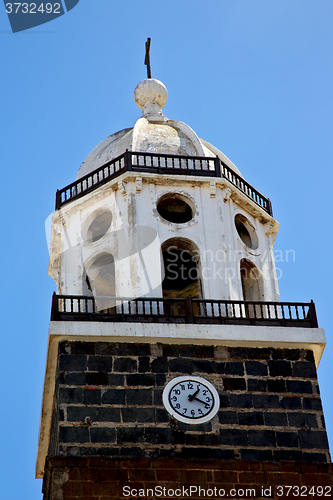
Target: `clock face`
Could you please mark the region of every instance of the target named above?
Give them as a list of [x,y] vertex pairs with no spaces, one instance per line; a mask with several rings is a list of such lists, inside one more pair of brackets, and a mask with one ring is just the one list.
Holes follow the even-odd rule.
[[217,412],[220,405],[219,396],[213,385],[208,381],[200,377],[182,376],[171,380],[166,386],[163,392],[163,402],[166,409],[173,417],[182,422],[192,424],[198,424],[209,421]]

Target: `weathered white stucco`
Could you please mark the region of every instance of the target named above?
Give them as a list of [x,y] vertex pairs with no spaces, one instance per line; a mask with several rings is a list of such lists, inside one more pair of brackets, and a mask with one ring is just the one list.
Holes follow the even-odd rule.
[[[56,280],[58,293],[78,295],[87,294],[85,275],[93,261],[104,253],[111,253],[115,259],[116,295],[123,297],[162,297],[161,286],[162,279],[160,246],[171,238],[181,238],[192,242],[199,249],[203,291],[203,298],[243,300],[240,272],[240,261],[245,258],[253,263],[261,273],[264,283],[261,300],[276,301],[279,297],[273,254],[273,242],[278,225],[269,215],[240,193],[233,187],[229,188],[232,192],[230,197],[226,196],[228,182],[224,179],[215,181],[214,197],[212,196],[211,179],[182,176],[162,176],[140,173],[139,191],[137,177],[126,174],[79,200],[64,207],[53,215],[49,273]],[[188,223],[180,224],[169,223],[159,215],[156,207],[160,197],[167,193],[179,193],[193,205],[194,218]],[[107,234],[97,241],[90,243],[83,238],[90,216],[103,209],[110,210],[112,214],[112,222]],[[253,250],[245,245],[240,238],[235,227],[235,217],[238,213],[244,215],[254,227],[259,243],[258,248]],[[141,237],[149,239],[142,243]]]

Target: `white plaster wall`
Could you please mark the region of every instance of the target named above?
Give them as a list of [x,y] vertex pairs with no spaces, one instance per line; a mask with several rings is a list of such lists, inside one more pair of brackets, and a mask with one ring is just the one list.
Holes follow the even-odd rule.
[[[262,275],[264,284],[262,300],[269,301],[279,300],[278,289],[275,274],[272,239],[269,233],[269,224],[263,223],[248,212],[246,204],[242,207],[238,199],[225,199],[225,191],[217,187],[215,195],[207,181],[203,179],[199,181],[186,177],[174,179],[170,176],[160,176],[153,179],[140,174],[143,180],[141,185],[133,176],[122,181],[114,183],[112,188],[108,184],[78,201],[67,205],[54,215],[51,247],[53,251],[50,261],[50,273],[58,282],[58,293],[79,295],[87,293],[84,273],[98,256],[108,251],[114,256],[116,275],[116,295],[124,297],[162,296],[161,254],[160,249],[161,244],[171,238],[185,238],[192,241],[199,249],[204,298],[243,300],[240,273],[240,260],[245,257],[256,266]],[[178,192],[188,197],[194,209],[194,218],[187,224],[172,224],[163,220],[156,210],[156,203],[161,196],[168,192]],[[106,235],[96,242],[89,243],[83,239],[84,231],[94,211],[102,208],[110,209],[112,216],[112,223]],[[252,250],[246,247],[238,235],[234,220],[237,213],[244,215],[255,228],[259,243],[258,249]],[[56,241],[59,232],[61,243]]]

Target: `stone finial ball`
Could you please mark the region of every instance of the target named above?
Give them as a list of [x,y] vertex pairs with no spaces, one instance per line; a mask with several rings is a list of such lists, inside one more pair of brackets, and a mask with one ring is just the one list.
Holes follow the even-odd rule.
[[154,102],[158,104],[162,108],[167,101],[168,93],[166,88],[163,83],[158,80],[154,79],[145,79],[139,83],[135,89],[134,94],[134,99],[137,105],[142,110],[147,102]]

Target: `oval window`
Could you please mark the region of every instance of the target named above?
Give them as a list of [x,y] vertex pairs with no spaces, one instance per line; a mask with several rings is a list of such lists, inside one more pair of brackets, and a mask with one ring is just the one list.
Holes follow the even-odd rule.
[[112,217],[110,210],[105,210],[97,215],[92,221],[88,227],[87,232],[86,240],[89,242],[93,242],[97,241],[103,237],[107,232],[111,225]]
[[157,210],[160,216],[164,218],[166,221],[177,224],[181,224],[189,222],[193,217],[193,212],[192,208],[188,202],[186,198],[179,194],[171,193],[162,197],[157,204]]
[[238,213],[235,217],[235,224],[237,232],[240,238],[245,245],[249,248],[254,250],[258,248],[258,238],[256,232],[254,228],[248,219],[244,216]]

